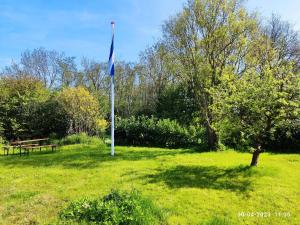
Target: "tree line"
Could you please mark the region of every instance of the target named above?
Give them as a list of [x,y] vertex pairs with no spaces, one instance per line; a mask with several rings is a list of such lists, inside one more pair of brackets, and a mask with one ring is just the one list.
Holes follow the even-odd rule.
[[[300,108],[300,48],[299,35],[293,26],[276,15],[272,15],[268,20],[264,20],[255,13],[247,11],[241,0],[189,0],[184,6],[182,11],[165,22],[162,27],[162,38],[141,53],[139,62],[132,63],[123,61],[116,64],[115,86],[116,90],[115,109],[117,116],[123,118],[146,116],[175,120],[183,126],[193,125],[205,131],[205,143],[209,149],[218,149],[224,145],[241,149],[252,147],[259,153],[265,148],[279,149],[288,148],[299,148]],[[56,51],[39,48],[32,51],[28,50],[22,53],[20,62],[4,68],[1,74],[1,83],[7,87],[6,79],[22,80],[29,76],[37,80],[43,88],[53,95],[59,96],[66,90],[79,87],[87,91],[97,103],[97,118],[109,120],[109,106],[110,84],[106,62],[101,63],[85,58],[81,59],[81,65],[76,65],[75,58]],[[67,112],[71,106],[63,107]],[[1,109],[2,118],[6,118]]]

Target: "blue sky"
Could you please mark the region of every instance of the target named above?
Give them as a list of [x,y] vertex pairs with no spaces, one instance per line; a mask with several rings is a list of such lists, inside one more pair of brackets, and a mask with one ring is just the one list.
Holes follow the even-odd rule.
[[[64,52],[69,56],[75,56],[79,62],[80,58],[84,56],[99,61],[106,61],[108,57],[111,33],[110,26],[110,20],[116,21],[116,58],[128,61],[137,61],[140,52],[160,37],[161,33],[161,24],[172,15],[181,10],[185,0],[46,0],[29,0],[25,1],[15,0],[0,0],[0,68],[11,63],[12,60],[17,61],[19,60],[20,53],[27,49],[32,49],[42,46],[48,49],[53,49]],[[296,29],[300,30],[300,13],[298,13],[300,6],[300,0],[248,0],[247,7],[251,10],[259,10],[262,16],[267,17],[273,12],[282,16],[283,19],[288,20],[295,25]]]

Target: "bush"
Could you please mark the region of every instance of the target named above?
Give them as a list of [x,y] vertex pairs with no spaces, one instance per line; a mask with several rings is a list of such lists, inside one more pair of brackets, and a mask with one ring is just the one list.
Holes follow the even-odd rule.
[[79,134],[77,133],[85,132],[92,135],[96,134],[97,131],[95,125],[97,119],[102,118],[99,110],[100,108],[99,103],[95,97],[86,89],[83,87],[70,87],[62,90],[59,95],[58,99],[62,108],[64,109],[67,114],[69,118],[69,133],[74,134],[74,133]]
[[4,137],[8,140],[23,139],[31,139],[41,137],[48,137],[51,133],[55,133],[59,136],[62,137],[66,135],[69,127],[69,119],[65,111],[59,103],[55,92],[52,92],[46,88],[40,80],[30,76],[20,76],[16,77],[6,77],[0,78],[0,135]]
[[32,131],[32,137],[40,137],[38,136],[47,137],[53,133],[55,133],[57,137],[63,137],[67,134],[69,127],[69,119],[66,112],[60,105],[55,95],[52,95],[49,99],[41,104],[36,104],[32,113],[30,117],[30,127]]
[[62,145],[81,144],[104,144],[102,140],[100,138],[93,136],[89,136],[85,133],[81,133],[79,134],[75,134],[67,136],[60,140],[56,141],[53,142],[57,142],[55,143]]
[[143,224],[147,225],[158,224],[162,219],[162,215],[159,209],[153,204],[151,200],[143,197],[136,191],[126,192],[122,192],[114,190],[113,191],[101,199],[84,199],[77,201],[73,202],[66,208],[60,212],[59,216],[61,221],[64,222],[68,221],[72,222],[76,222],[82,224],[121,224],[125,225],[130,224],[134,224],[138,225]]
[[97,134],[102,138],[104,138],[106,131],[106,130],[108,126],[108,122],[104,119],[97,119],[96,122],[96,126]]
[[[41,81],[33,77],[29,76],[21,76],[17,77],[0,77],[0,123],[3,136],[8,140],[16,139],[18,138],[23,139],[43,135],[32,128],[33,121],[32,120],[32,116],[35,115],[35,111],[37,107],[45,103],[45,102],[49,97],[49,92],[44,86]],[[36,114],[37,116],[41,116],[40,114]]]
[[146,146],[169,147],[185,147],[199,145],[201,142],[200,138],[201,136],[201,132],[197,132],[196,128],[192,126],[188,127],[184,127],[179,124],[176,120],[164,119],[159,119],[152,117],[147,117],[143,116],[138,118],[132,117],[124,119],[120,118],[116,118],[115,133],[115,139],[117,144],[133,145],[140,146]]

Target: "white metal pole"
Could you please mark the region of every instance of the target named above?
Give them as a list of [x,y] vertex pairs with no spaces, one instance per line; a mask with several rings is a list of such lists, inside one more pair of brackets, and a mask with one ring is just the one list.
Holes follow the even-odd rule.
[[114,156],[114,76],[111,76],[111,155]]
[[[114,144],[114,76],[115,75],[111,76],[111,154],[113,157],[115,153]],[[114,38],[114,24],[113,22],[111,23],[112,27],[112,35],[113,35],[112,37]]]

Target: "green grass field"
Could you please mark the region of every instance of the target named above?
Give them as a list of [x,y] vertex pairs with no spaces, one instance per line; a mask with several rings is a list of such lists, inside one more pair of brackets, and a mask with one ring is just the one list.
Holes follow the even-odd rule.
[[[139,189],[144,196],[149,197],[162,209],[165,215],[167,224],[260,224],[273,224],[292,225],[300,224],[300,154],[262,154],[258,168],[249,168],[250,154],[230,151],[201,153],[186,149],[173,150],[154,148],[122,147],[116,147],[116,155],[113,159],[109,154],[109,149],[101,148],[94,145],[74,145],[62,147],[55,153],[34,153],[27,156],[18,156],[0,157],[0,224],[6,225],[29,224],[57,224],[57,213],[72,200],[87,197],[103,196],[115,187],[122,190]],[[246,213],[256,213],[251,215]]]

